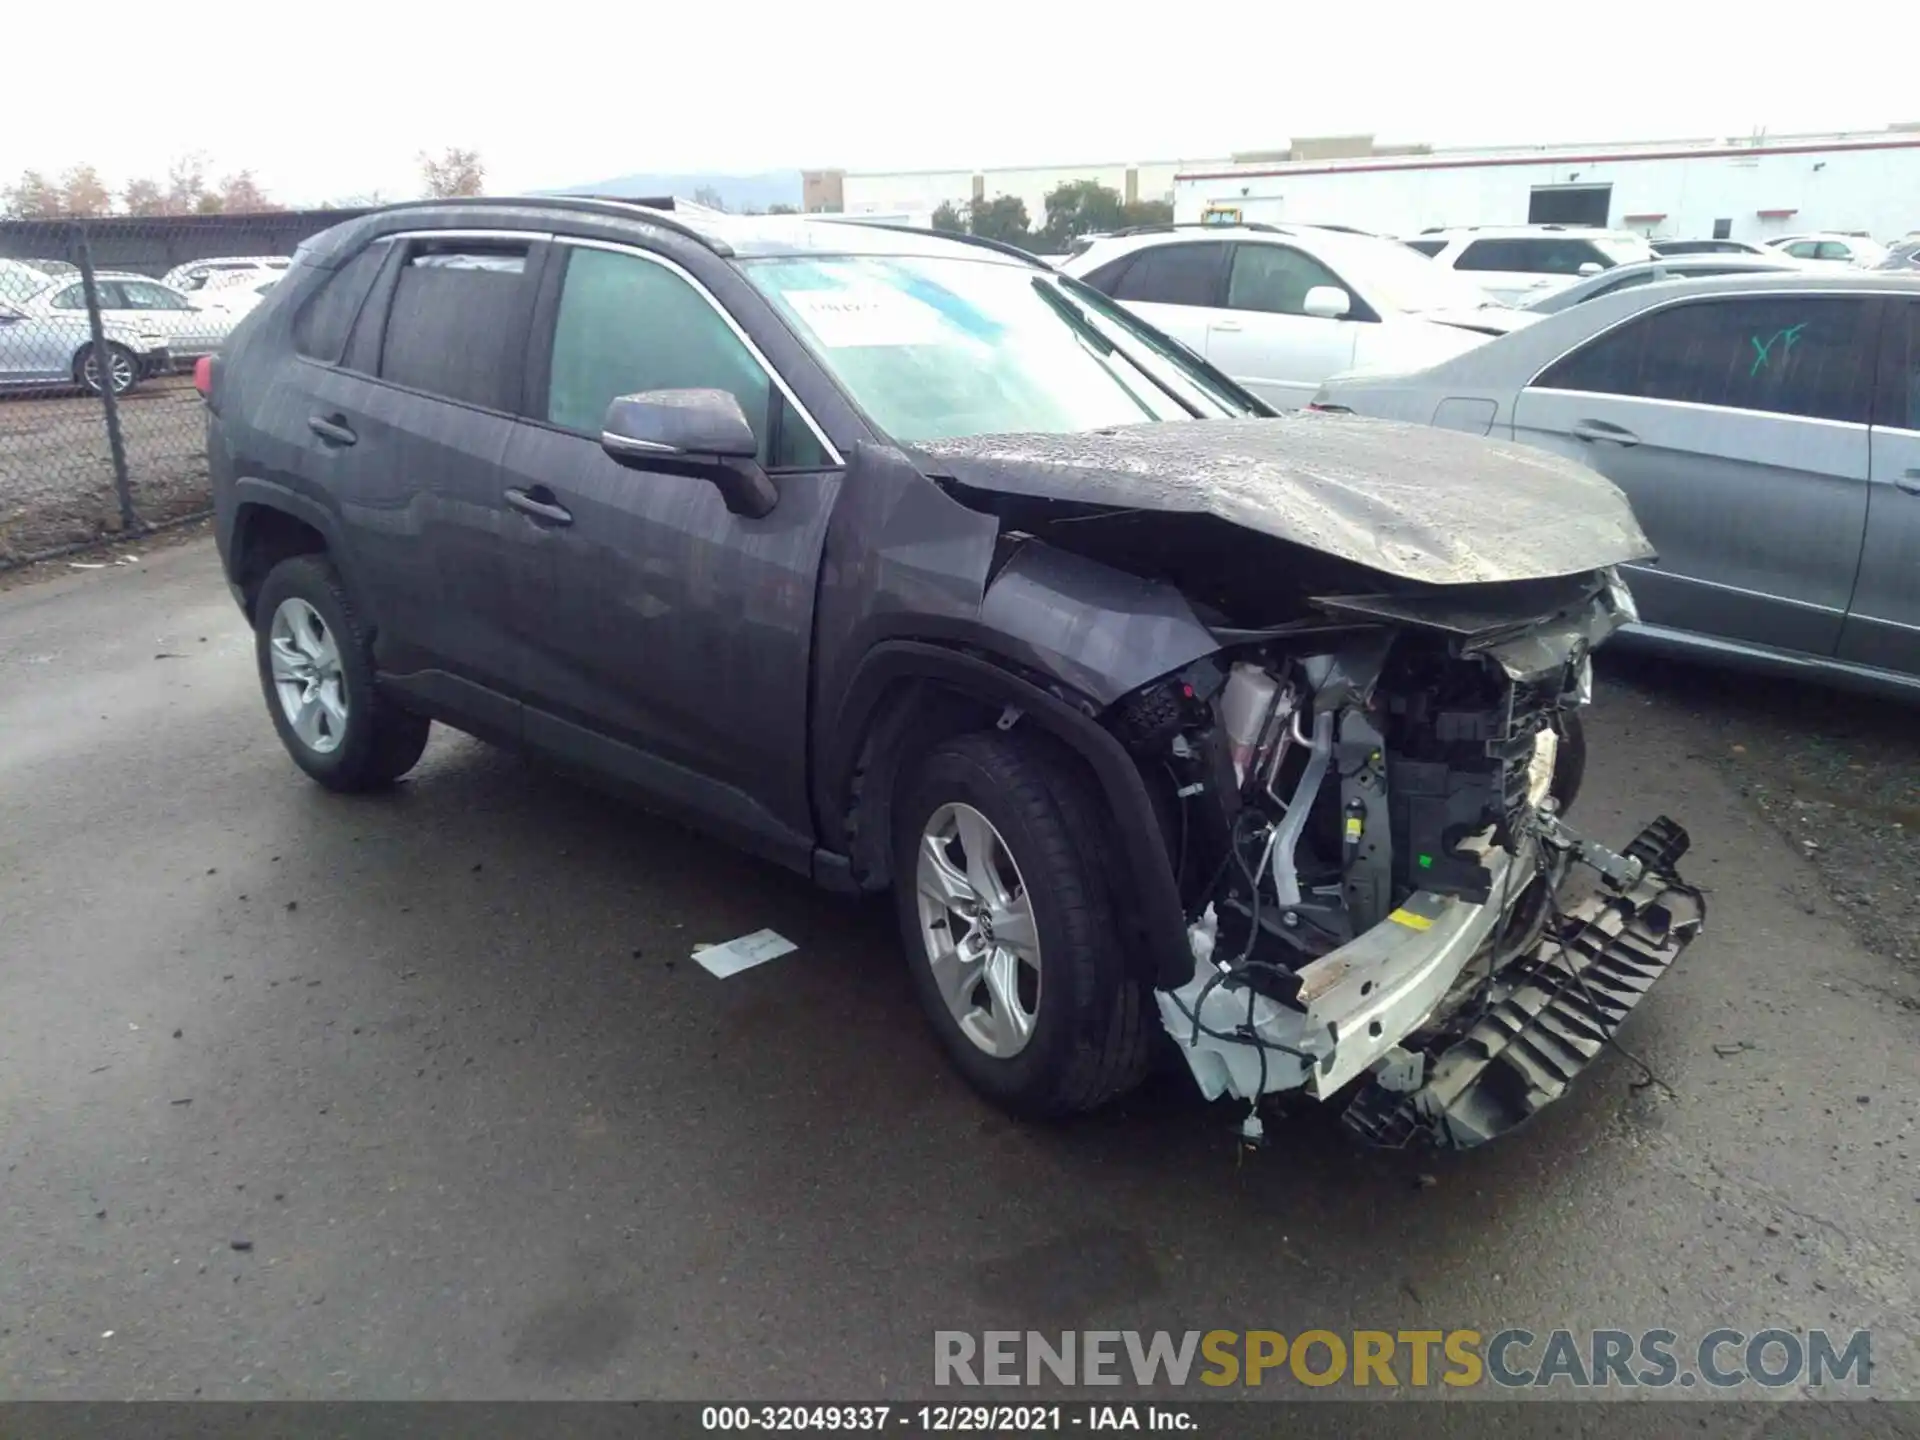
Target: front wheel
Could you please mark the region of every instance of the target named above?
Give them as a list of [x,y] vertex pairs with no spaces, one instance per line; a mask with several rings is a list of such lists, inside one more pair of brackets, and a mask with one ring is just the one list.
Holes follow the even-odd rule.
[[377,690],[369,641],[336,572],[324,556],[308,555],[285,559],[270,572],[256,599],[256,660],[270,716],[290,756],[310,777],[329,789],[350,792],[385,787],[412,768],[426,748],[430,721],[399,708]]
[[899,919],[916,993],[956,1067],[989,1099],[1018,1114],[1047,1118],[1092,1109],[1135,1086],[1148,1069],[1157,1022],[1147,987],[1130,972],[1113,911],[1098,802],[1070,761],[1041,738],[991,733],[964,736],[935,745],[902,788],[896,804],[894,874]]
[[[107,347],[106,383],[111,385],[112,393],[117,396],[126,392],[139,380],[141,371],[140,363],[131,351],[124,347],[110,342]],[[94,347],[90,343],[77,355],[75,367],[76,378],[83,387],[96,395],[102,392],[102,369]]]

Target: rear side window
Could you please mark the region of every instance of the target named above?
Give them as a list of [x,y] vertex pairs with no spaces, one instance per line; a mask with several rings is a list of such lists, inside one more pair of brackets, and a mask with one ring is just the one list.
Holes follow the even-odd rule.
[[1881,363],[1880,394],[1875,416],[1875,424],[1920,432],[1920,303],[1909,302],[1890,309],[1886,323],[1886,338]]
[[713,305],[687,281],[664,265],[629,254],[578,246],[570,251],[555,322],[545,416],[554,425],[597,437],[610,401],[620,395],[660,389],[713,388],[734,394],[761,444],[761,460],[771,468],[810,467],[828,463],[819,442],[772,384],[768,374]]
[[1099,266],[1082,277],[1082,282],[1110,296],[1114,295],[1119,281],[1136,257],[1129,253]]
[[1417,239],[1404,242],[1411,248],[1431,258],[1437,256],[1446,246],[1447,242],[1443,240],[1427,239]]
[[527,245],[437,242],[409,253],[396,278],[386,325],[379,372],[383,380],[460,401],[500,410],[512,409],[516,397],[509,393],[515,358],[524,348],[528,293]]
[[355,320],[388,254],[388,242],[380,241],[366,247],[333,272],[307,300],[293,322],[293,342],[299,354],[330,364],[339,363]]
[[1219,306],[1224,285],[1228,245],[1210,241],[1155,246],[1139,252],[1111,292],[1116,299],[1138,302],[1196,306]]
[[1479,239],[1469,244],[1456,263],[1455,269],[1563,275],[1577,275],[1584,264],[1593,263],[1609,269],[1615,262],[1589,242],[1575,238],[1537,238]]
[[1694,403],[1856,423],[1867,421],[1872,384],[1868,370],[1870,309],[1868,300],[1833,297],[1738,298],[1683,303],[1645,315],[1597,338],[1549,368],[1535,383],[1538,387]]

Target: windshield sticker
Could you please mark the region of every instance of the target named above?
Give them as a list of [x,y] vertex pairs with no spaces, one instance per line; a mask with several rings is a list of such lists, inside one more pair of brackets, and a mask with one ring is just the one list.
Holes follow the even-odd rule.
[[1763,342],[1758,335],[1750,336],[1750,342],[1755,353],[1749,373],[1750,379],[1768,366],[1776,344],[1780,345],[1779,355],[1783,366],[1793,346],[1806,326],[1806,322],[1780,330]]
[[887,285],[859,284],[829,289],[785,291],[783,299],[823,346],[830,348],[893,347],[941,344],[946,338],[940,315],[925,303]]

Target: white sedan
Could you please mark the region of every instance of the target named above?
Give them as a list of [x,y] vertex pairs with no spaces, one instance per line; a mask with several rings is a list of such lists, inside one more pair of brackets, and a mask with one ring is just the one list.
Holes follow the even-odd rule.
[[1059,268],[1120,302],[1276,408],[1303,406],[1328,376],[1357,369],[1411,369],[1433,364],[1532,322],[1535,317],[1504,305],[1469,281],[1397,241],[1316,226],[1161,226],[1100,238]]
[[[214,353],[237,322],[238,316],[223,310],[197,308],[189,297],[145,276],[108,272],[96,276],[100,310],[106,323],[161,335],[175,365],[187,365],[201,356]],[[68,277],[14,303],[28,316],[52,320],[76,314],[84,316],[87,308],[83,286],[77,277]]]

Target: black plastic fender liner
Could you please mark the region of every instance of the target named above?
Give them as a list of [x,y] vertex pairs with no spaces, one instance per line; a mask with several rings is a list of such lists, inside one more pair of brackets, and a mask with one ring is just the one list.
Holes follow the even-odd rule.
[[1193,962],[1170,856],[1149,793],[1131,756],[1101,724],[1085,712],[983,658],[940,645],[914,641],[889,641],[875,647],[862,661],[839,712],[825,784],[842,804],[850,787],[857,742],[882,695],[899,679],[917,679],[947,683],[986,702],[1018,708],[1025,718],[1065,743],[1087,763],[1112,811],[1116,839],[1128,873],[1115,880],[1140,924],[1155,986],[1178,985],[1191,976]]
[[1702,929],[1706,909],[1700,893],[1674,876],[1672,867],[1689,845],[1685,830],[1663,816],[1641,833],[1625,852],[1647,863],[1639,879],[1622,893],[1601,889],[1571,907],[1530,950],[1496,975],[1499,996],[1460,1038],[1432,1057],[1423,1086],[1406,1094],[1389,1091],[1376,1081],[1366,1085],[1342,1116],[1344,1125],[1371,1144],[1397,1147],[1421,1135],[1446,1148],[1469,1149],[1511,1131],[1569,1090],[1571,1083],[1606,1047],[1623,1021]]

